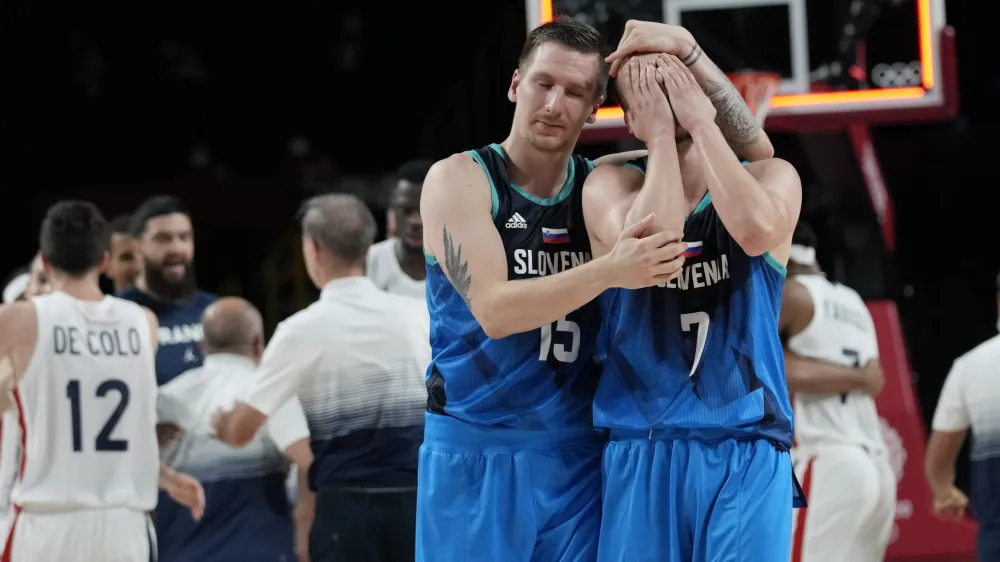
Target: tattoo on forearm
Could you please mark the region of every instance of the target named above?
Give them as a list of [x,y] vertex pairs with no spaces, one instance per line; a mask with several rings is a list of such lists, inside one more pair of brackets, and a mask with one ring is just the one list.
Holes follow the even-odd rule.
[[720,72],[721,76],[708,79],[704,89],[706,94],[711,100],[717,111],[716,121],[725,138],[735,147],[745,147],[754,143],[759,137],[761,129],[757,120],[734,85]]
[[456,245],[451,234],[445,226],[443,229],[443,248],[445,256],[445,266],[448,277],[455,288],[467,305],[471,307],[471,302],[469,294],[472,280],[471,276],[468,271],[468,260],[463,260],[461,243]]
[[701,57],[703,52],[699,45],[695,43],[687,55],[680,59],[682,63],[689,67],[693,66]]
[[716,123],[731,146],[741,148],[751,145],[759,138],[761,131],[760,125],[736,88],[719,68],[707,58],[703,56],[703,51],[697,42],[681,60],[686,66],[691,67],[696,63],[703,62],[696,74],[705,94],[709,97],[717,111]]

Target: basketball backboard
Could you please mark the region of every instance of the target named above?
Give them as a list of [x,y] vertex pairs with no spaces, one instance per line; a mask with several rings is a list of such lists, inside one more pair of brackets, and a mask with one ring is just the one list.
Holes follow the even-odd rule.
[[[620,38],[627,19],[650,20],[682,25],[692,31],[704,51],[726,72],[750,70],[776,72],[782,76],[781,90],[772,100],[765,128],[778,131],[811,131],[840,128],[852,123],[922,122],[949,119],[957,113],[957,79],[953,30],[946,25],[944,0],[632,0],[628,2],[609,0],[526,0],[529,30],[563,13],[596,26],[614,46]],[[601,109],[588,138],[620,136],[624,124],[620,107],[609,104]]]

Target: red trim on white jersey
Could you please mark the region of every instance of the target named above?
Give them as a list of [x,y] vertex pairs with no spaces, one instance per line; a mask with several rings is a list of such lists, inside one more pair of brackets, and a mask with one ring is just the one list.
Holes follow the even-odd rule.
[[[26,426],[23,405],[19,391],[15,388],[12,393],[18,412],[18,426],[20,430],[20,442],[21,450],[20,455],[19,478],[23,479],[25,469],[26,453]],[[0,557],[0,562],[11,562],[12,558],[12,547],[14,534],[17,522],[22,509],[21,505],[14,505],[14,511],[10,527],[7,538],[5,542],[3,553]]]
[[[799,508],[797,516],[797,522],[793,538],[791,557],[791,562],[801,562],[802,560],[808,508]],[[804,499],[808,503],[811,488],[813,467],[815,457],[811,457],[808,462],[801,482]]]

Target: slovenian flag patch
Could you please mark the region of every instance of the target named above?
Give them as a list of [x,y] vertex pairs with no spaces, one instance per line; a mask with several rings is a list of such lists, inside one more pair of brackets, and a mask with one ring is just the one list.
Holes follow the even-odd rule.
[[542,230],[543,242],[553,244],[568,243],[570,240],[568,230],[564,228],[558,229],[547,228],[543,227]]
[[687,258],[695,257],[701,254],[703,245],[703,241],[698,241],[696,242],[687,242],[688,246],[686,250],[681,254]]

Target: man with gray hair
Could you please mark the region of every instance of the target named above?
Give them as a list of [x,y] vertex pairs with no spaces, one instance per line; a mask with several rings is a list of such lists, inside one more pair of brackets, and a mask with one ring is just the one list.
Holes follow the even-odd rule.
[[[206,516],[198,523],[172,503],[160,507],[156,521],[161,562],[197,560],[293,560],[297,546],[303,550],[311,520],[293,519],[284,485],[289,469],[288,459],[294,462],[303,480],[312,461],[307,424],[299,400],[294,397],[284,401],[260,432],[244,448],[234,449],[212,438],[211,417],[219,407],[230,408],[235,401],[243,398],[254,382],[256,368],[264,348],[262,319],[256,308],[243,299],[226,296],[209,305],[202,316],[204,339],[200,345],[205,360],[202,366],[185,372],[161,387],[158,402],[159,421],[176,424],[185,431],[175,452],[173,466],[200,477],[206,491],[207,505]],[[305,505],[312,505],[308,489],[303,486],[299,491]]]
[[280,323],[264,353],[252,392],[230,412],[218,412],[212,423],[220,440],[241,447],[285,401],[298,394],[309,423],[314,461],[308,484],[317,494],[309,551],[312,562],[349,560],[353,562],[414,560],[417,460],[418,449],[423,439],[423,414],[427,400],[423,375],[430,360],[428,312],[422,301],[381,291],[365,275],[365,257],[375,238],[376,224],[372,214],[360,200],[352,195],[326,194],[307,200],[301,212],[303,255],[311,281],[322,291],[317,302]]

